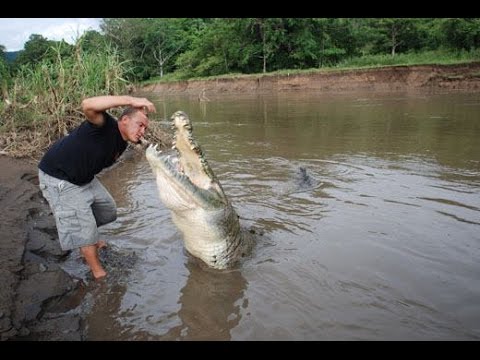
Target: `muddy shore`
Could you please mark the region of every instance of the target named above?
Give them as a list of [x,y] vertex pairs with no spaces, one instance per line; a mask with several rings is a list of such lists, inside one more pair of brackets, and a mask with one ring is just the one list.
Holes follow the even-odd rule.
[[0,156],[0,208],[1,237],[0,246],[0,340],[24,339],[47,340],[82,340],[79,314],[70,313],[70,307],[64,302],[82,288],[82,280],[73,278],[58,265],[69,253],[60,249],[53,217],[48,205],[42,196],[38,185],[37,166],[32,161]]
[[[81,316],[78,310],[87,286],[83,280],[67,273],[59,266],[67,257],[78,255],[60,250],[53,216],[38,187],[37,166],[36,162],[24,159],[16,159],[0,154],[0,222],[1,226],[0,245],[0,340],[85,340]],[[361,90],[383,91],[454,90],[480,92],[480,62],[466,64],[447,66],[406,66],[347,71],[331,71],[323,73],[274,76],[250,76],[202,81],[187,81],[150,85],[142,88],[141,92],[152,92],[162,95],[176,94],[199,97],[206,94],[213,99],[217,96],[246,92],[272,92],[306,90],[318,92],[337,92]]]

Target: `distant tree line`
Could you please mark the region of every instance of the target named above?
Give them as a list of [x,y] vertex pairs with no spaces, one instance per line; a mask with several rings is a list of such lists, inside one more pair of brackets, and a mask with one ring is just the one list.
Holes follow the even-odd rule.
[[438,49],[471,50],[480,47],[480,18],[461,18],[444,19],[428,18],[402,19],[383,18],[227,18],[166,19],[104,18],[100,26],[106,39],[116,45],[127,60],[132,62],[134,78],[142,80],[175,72],[186,78],[209,76],[232,73],[248,74],[288,69],[307,69],[334,65],[347,58],[373,54],[392,54]]
[[[380,54],[396,55],[435,50],[456,51],[471,51],[480,48],[480,18],[475,18],[103,18],[101,24],[101,32],[88,31],[79,39],[83,52],[102,52],[113,46],[130,69],[127,76],[130,81],[140,81],[172,74],[177,78],[201,77],[237,73],[246,74],[268,72],[286,69],[307,69],[334,66],[349,58]],[[21,66],[37,63],[41,59],[60,56],[69,56],[75,54],[75,46],[62,42],[52,41],[33,33],[9,68],[4,58],[5,47],[0,46],[0,73],[3,83],[8,82],[8,73],[13,74]]]

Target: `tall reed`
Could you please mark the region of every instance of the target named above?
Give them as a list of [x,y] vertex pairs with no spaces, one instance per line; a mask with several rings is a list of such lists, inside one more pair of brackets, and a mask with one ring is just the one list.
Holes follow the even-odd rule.
[[14,79],[13,84],[4,96],[4,102],[0,108],[0,151],[12,156],[37,158],[58,138],[65,135],[85,119],[79,105],[83,98],[92,96],[121,94],[125,93],[128,85],[125,75],[129,69],[126,63],[121,61],[116,49],[107,47],[103,53],[83,52],[80,43],[77,43],[71,55],[66,57],[61,56],[59,47],[53,49],[56,55],[53,59],[46,59],[32,66],[22,66]]

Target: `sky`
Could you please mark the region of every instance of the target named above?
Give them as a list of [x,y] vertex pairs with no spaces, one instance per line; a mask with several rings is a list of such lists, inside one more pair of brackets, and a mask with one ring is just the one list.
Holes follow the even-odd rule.
[[100,31],[99,27],[101,20],[100,18],[0,18],[0,45],[4,45],[7,51],[15,51],[22,50],[26,41],[27,41],[31,34],[39,34],[50,40],[54,40],[58,41],[63,39],[72,45],[78,37],[88,30],[95,30]]

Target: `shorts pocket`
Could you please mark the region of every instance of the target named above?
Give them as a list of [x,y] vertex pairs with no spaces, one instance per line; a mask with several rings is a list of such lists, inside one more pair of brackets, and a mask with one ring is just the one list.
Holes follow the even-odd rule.
[[55,217],[59,239],[60,245],[63,251],[72,249],[76,247],[76,238],[80,235],[81,231],[81,227],[79,219],[75,210],[61,210],[55,212]]
[[61,211],[56,211],[55,218],[56,216],[58,231],[59,233],[68,234],[68,233],[77,232],[81,230],[80,222],[78,218],[77,214],[75,210],[59,210]]

